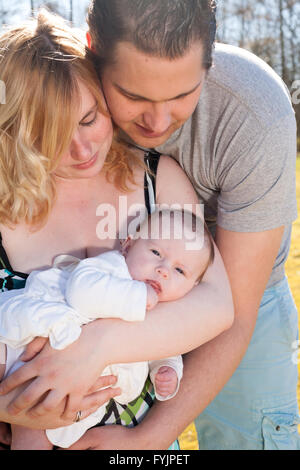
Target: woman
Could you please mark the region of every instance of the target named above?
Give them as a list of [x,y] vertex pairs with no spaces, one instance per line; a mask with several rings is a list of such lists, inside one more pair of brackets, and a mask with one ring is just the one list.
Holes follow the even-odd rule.
[[[129,224],[131,217],[121,207],[125,195],[127,207],[144,204],[150,192],[144,191],[145,172],[144,153],[138,150],[127,150],[115,142],[110,150],[113,134],[112,126],[89,55],[80,39],[58,18],[42,11],[34,21],[6,32],[0,40],[1,53],[0,78],[6,85],[6,104],[1,106],[0,125],[1,179],[0,228],[2,240],[3,289],[21,287],[30,271],[51,266],[55,256],[64,253],[83,258],[119,247],[119,234]],[[211,339],[230,326],[232,321],[232,304],[229,286],[221,258],[217,251],[214,264],[209,269],[202,283],[183,299],[173,304],[158,305],[142,324],[128,324],[117,320],[101,320],[85,326],[78,341],[63,351],[55,352],[46,344],[41,353],[2,383],[2,393],[8,386],[34,379],[20,395],[20,389],[0,397],[0,420],[34,428],[56,427],[72,423],[80,410],[85,417],[115,393],[110,389],[94,392],[101,387],[113,383],[113,377],[104,382],[96,381],[104,367],[110,363],[150,360],[186,352]],[[197,204],[197,197],[188,179],[176,163],[168,157],[161,157],[157,170],[154,166],[150,172],[153,182],[156,171],[156,204]],[[115,227],[113,237],[105,238],[99,232],[99,218],[102,208],[101,203],[114,208],[118,216],[112,223]]]

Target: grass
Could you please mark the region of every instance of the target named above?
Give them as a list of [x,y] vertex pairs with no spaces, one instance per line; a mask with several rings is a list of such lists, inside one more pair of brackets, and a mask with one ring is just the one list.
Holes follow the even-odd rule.
[[[300,312],[300,154],[299,152],[296,164],[297,193],[298,211],[298,219],[293,223],[292,236],[290,251],[286,266],[286,272],[289,282],[291,290],[297,306],[298,312]],[[182,434],[179,438],[180,446],[182,450],[198,450],[197,436],[194,424],[193,422]],[[300,379],[297,388],[299,407],[300,409]],[[300,378],[300,360],[298,363],[299,373]],[[300,330],[300,315],[299,317],[299,332]],[[299,426],[299,434],[300,432],[300,424]]]

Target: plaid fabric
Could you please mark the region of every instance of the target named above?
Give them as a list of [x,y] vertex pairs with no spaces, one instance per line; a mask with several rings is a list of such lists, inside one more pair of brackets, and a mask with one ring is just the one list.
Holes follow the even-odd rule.
[[[148,377],[143,390],[140,396],[130,403],[126,405],[120,405],[115,400],[111,399],[106,408],[107,412],[99,424],[94,427],[110,424],[121,425],[129,427],[135,427],[144,417],[152,406],[154,402],[155,397],[153,385]],[[175,440],[171,445],[168,450],[180,450],[179,440]]]
[[110,424],[116,424],[123,425],[129,427],[133,427],[137,425],[143,418],[152,406],[154,402],[155,396],[153,386],[148,376],[147,382],[146,380],[142,393],[135,400],[128,404],[124,405],[119,404],[114,400],[112,398],[106,407],[106,413],[99,424],[99,426]]

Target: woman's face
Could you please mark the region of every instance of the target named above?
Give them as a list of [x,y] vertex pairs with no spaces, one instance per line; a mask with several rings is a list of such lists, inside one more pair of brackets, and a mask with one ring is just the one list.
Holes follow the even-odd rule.
[[201,43],[196,42],[185,55],[179,58],[172,60],[147,55],[136,49],[133,44],[120,42],[117,46],[114,61],[103,70],[101,78],[104,93],[110,112],[115,123],[137,144],[149,148],[156,147],[165,142],[192,114],[198,102],[206,74],[202,64],[203,49]]
[[79,82],[79,105],[77,109],[75,118],[77,123],[77,127],[73,136],[69,149],[64,154],[60,160],[59,164],[55,170],[55,175],[65,178],[90,178],[97,175],[101,171],[112,142],[113,131],[112,124],[110,117],[102,114],[98,111],[97,103],[95,98],[83,82]]

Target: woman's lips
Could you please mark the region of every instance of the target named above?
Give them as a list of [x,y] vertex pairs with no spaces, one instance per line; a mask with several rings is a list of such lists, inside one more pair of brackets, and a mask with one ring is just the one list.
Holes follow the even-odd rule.
[[145,282],[151,286],[155,291],[157,294],[158,296],[162,291],[162,289],[160,283],[158,281],[150,280],[147,279]]
[[93,166],[97,159],[98,151],[91,159],[86,162],[80,164],[72,165],[74,168],[79,169],[86,169],[91,167],[92,166]]

